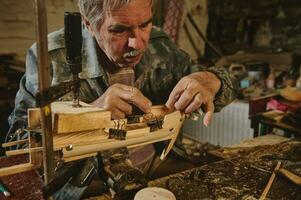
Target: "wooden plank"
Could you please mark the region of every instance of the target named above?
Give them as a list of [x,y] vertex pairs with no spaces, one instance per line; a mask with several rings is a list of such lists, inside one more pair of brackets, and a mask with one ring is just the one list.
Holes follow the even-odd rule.
[[32,164],[28,163],[24,164],[15,165],[10,167],[0,168],[0,177],[6,176],[19,173],[32,170],[36,169],[36,166]]

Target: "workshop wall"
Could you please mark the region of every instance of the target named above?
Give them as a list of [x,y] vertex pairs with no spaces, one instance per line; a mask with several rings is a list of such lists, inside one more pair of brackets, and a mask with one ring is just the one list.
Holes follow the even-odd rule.
[[[34,15],[32,0],[0,0],[0,53],[10,53],[12,52],[17,53],[18,58],[22,60],[25,58],[26,53],[26,49],[28,49],[35,40]],[[76,0],[46,0],[47,6],[48,27],[48,31],[51,32],[63,26],[63,13],[66,11],[72,11],[77,10]]]
[[208,0],[208,10],[210,21],[207,33],[209,38],[226,54],[231,54],[241,49],[248,49],[249,47],[270,48],[279,51],[282,49],[287,51],[300,52],[301,50],[301,0],[255,0],[251,1],[231,0]]
[[[31,0],[0,0],[0,54],[5,53],[17,53],[17,57],[22,60],[25,60],[26,51],[35,40],[34,15],[33,5]],[[48,28],[48,32],[51,32],[63,26],[63,15],[64,11],[73,11],[77,10],[76,0],[46,0],[47,6]],[[198,36],[186,19],[184,23],[188,25],[187,26],[192,38],[194,44],[192,44],[184,28],[180,29],[179,40],[179,46],[191,55],[195,59],[204,53],[204,43]],[[207,5],[206,0],[187,0],[186,3],[185,10],[191,12],[200,29],[204,32],[206,32],[207,22],[208,24]]]

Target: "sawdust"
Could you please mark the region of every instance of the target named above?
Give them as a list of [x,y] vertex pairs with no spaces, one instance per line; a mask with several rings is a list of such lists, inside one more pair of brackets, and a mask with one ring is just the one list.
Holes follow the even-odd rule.
[[[281,161],[285,167],[301,177],[301,143],[290,141],[274,145],[268,145],[251,148],[245,151],[242,151],[233,158],[212,163],[171,176],[167,179],[158,180],[153,184],[158,184],[173,192],[179,200],[227,199],[229,200],[244,199],[258,199],[265,187],[269,179],[277,161]],[[268,195],[268,199],[301,199],[301,191],[296,185],[285,178],[277,175]]]

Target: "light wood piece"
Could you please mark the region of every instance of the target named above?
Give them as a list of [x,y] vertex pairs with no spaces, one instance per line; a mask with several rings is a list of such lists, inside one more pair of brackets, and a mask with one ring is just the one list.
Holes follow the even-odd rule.
[[280,169],[281,165],[281,163],[282,162],[278,161],[276,166],[268,182],[268,183],[265,188],[262,194],[259,199],[260,200],[264,200],[266,197],[271,187],[276,175],[276,172]]
[[[53,133],[62,134],[73,132],[78,132],[98,129],[108,127],[111,122],[111,114],[109,111],[105,111],[99,108],[94,107],[81,101],[80,103],[83,107],[77,108],[73,107],[71,102],[60,101],[58,102],[53,102],[51,105],[52,113]],[[35,128],[40,127],[40,113],[39,109],[33,108],[28,109],[28,116],[29,116],[28,120],[29,128]]]
[[36,166],[32,164],[28,163],[24,164],[16,165],[10,167],[2,168],[0,168],[0,177],[6,176],[19,173],[32,170],[36,169]]

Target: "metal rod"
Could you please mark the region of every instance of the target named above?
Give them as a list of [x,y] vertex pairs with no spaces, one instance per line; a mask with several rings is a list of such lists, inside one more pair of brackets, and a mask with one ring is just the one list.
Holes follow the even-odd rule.
[[[50,86],[50,67],[48,59],[48,50],[47,27],[47,15],[46,8],[44,0],[34,0],[35,20],[36,37],[37,45],[37,58],[38,64],[39,86],[39,90],[42,91]],[[53,141],[52,130],[51,109],[50,104],[40,107],[41,115],[41,122],[43,134],[42,133],[43,151],[43,157],[44,177],[44,181],[47,185],[51,180],[54,174],[54,164]]]

